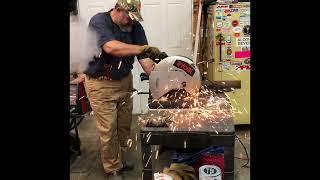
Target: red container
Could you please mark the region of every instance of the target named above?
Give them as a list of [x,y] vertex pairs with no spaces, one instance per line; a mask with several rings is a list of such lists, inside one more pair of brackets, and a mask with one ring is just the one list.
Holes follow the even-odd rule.
[[84,80],[82,77],[78,77],[78,78],[71,81],[70,84],[70,103],[71,109],[74,108],[73,112],[80,114],[84,114],[91,110],[89,101],[86,95],[84,84]]

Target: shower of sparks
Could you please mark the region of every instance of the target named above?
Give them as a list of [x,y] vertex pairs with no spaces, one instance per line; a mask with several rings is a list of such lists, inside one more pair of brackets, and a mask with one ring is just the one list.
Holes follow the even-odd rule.
[[151,154],[148,159],[147,164],[146,162],[145,168],[146,168],[152,156],[152,154]]
[[131,98],[132,98],[136,95],[142,91],[142,89],[141,89],[138,91],[133,93],[130,97]]
[[82,96],[82,97],[78,99],[80,100],[86,97],[87,96]]
[[122,62],[121,60],[118,66],[118,69],[120,69]]
[[147,135],[147,141],[148,143],[151,136],[151,132],[150,131]]
[[138,136],[136,132],[135,137],[136,143],[138,140]]
[[157,150],[156,153],[155,159],[159,158],[158,157],[159,150]]
[[175,126],[172,131],[175,132],[176,126]]
[[135,92],[129,97],[132,98],[139,93]]
[[198,62],[197,64],[201,64],[207,62],[205,61],[200,61],[202,62]]
[[215,128],[214,130],[217,135],[218,133],[218,132]]
[[248,112],[245,107],[244,110],[248,115]]
[[132,143],[133,142],[132,139],[128,139],[127,144],[131,149]]
[[[185,129],[186,130],[191,131],[195,129],[200,129],[204,128],[211,127],[216,134],[218,134],[218,131],[215,127],[217,123],[222,122],[226,119],[232,118],[236,113],[243,113],[231,105],[231,100],[238,104],[234,99],[232,99],[225,93],[226,97],[220,97],[216,92],[209,90],[206,86],[202,86],[200,92],[189,94],[184,95],[180,93],[176,92],[169,94],[158,99],[153,99],[152,103],[157,104],[158,108],[151,112],[146,117],[142,118],[138,118],[138,121],[145,125],[148,122],[165,122],[174,133],[177,129],[181,130]],[[170,109],[166,109],[161,105],[168,102],[173,103],[175,102],[180,103],[181,101],[180,108]],[[147,136],[147,143],[150,138],[150,131]],[[223,125],[227,126],[226,124]]]

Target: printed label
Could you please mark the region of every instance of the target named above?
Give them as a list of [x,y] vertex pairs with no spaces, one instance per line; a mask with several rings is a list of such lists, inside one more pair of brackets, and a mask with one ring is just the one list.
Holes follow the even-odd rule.
[[243,21],[242,22],[246,21],[250,22],[250,16],[240,16],[240,17],[239,21]]
[[236,46],[239,47],[250,47],[250,37],[240,37],[236,38]]
[[239,52],[235,52],[235,58],[249,58],[251,53],[249,52],[251,51],[237,51]]
[[236,27],[234,27],[233,30],[234,33],[240,33],[242,31],[242,27],[238,26]]
[[232,26],[234,27],[238,26],[239,22],[237,20],[233,20],[235,21],[232,21]]
[[188,75],[193,76],[195,72],[194,68],[192,66],[185,62],[180,60],[176,60],[174,64],[174,66],[175,66],[180,69],[181,69],[187,73]]

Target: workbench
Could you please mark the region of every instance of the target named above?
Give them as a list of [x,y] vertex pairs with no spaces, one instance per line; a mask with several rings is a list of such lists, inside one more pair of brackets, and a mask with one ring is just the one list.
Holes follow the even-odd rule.
[[[168,127],[147,127],[142,123],[140,126],[141,144],[143,169],[142,176],[142,180],[149,180],[153,179],[153,162],[150,158],[152,153],[151,150],[153,145],[160,145],[172,148],[205,148],[211,146],[224,146],[224,168],[225,166],[224,174],[225,180],[234,180],[234,155],[235,133],[234,123],[232,118],[226,118],[222,117],[220,118],[214,117],[214,119],[207,118],[201,120],[196,118],[196,115],[195,118],[191,118],[194,124],[200,123],[202,125],[190,126],[190,121],[186,120],[175,127],[170,126]],[[145,119],[152,117],[155,118],[164,118],[165,116],[166,110],[152,110],[140,118]],[[179,120],[180,114],[186,114],[191,109],[176,109],[177,113],[176,120]]]

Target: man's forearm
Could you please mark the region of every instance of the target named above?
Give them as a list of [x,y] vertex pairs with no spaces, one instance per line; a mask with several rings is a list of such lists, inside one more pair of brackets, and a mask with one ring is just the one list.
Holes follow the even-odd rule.
[[143,48],[143,46],[127,44],[116,40],[112,40],[103,45],[103,50],[109,54],[118,57],[135,56],[140,54],[142,52]]

